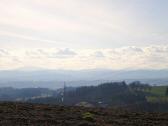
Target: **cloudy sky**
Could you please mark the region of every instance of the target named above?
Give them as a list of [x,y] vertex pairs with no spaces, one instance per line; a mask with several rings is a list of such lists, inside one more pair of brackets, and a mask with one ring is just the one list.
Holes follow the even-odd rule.
[[168,69],[168,0],[46,0],[0,0],[0,69],[15,69],[25,67],[34,67],[50,69],[91,69],[96,68],[119,69]]

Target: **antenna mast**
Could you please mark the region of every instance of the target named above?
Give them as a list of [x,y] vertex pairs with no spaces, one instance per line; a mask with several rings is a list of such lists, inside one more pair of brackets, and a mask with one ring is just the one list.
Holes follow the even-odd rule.
[[64,85],[62,93],[62,100],[61,98],[63,104],[65,100],[65,97],[66,87],[66,83],[64,81]]

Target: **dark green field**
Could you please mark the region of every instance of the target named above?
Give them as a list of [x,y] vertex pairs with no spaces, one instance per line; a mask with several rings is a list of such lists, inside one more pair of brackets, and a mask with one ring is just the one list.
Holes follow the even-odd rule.
[[150,102],[168,102],[168,96],[166,94],[167,86],[153,86],[149,92],[153,95],[151,96],[147,96],[147,101]]
[[165,96],[166,92],[166,90],[168,86],[155,86],[153,87],[152,87],[150,92],[156,95],[161,96]]

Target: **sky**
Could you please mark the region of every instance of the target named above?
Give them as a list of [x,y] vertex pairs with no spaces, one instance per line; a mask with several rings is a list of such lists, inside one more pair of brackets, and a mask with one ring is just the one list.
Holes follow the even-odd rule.
[[31,68],[29,67],[48,69],[103,69],[167,69],[168,67],[168,0],[46,0],[0,0],[0,70],[24,68]]

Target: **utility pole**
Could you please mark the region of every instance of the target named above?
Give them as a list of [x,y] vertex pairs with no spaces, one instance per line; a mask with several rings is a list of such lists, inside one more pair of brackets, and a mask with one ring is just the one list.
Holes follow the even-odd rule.
[[64,85],[62,93],[61,92],[62,97],[61,100],[63,104],[65,102],[65,98],[66,88],[66,83],[64,81]]

